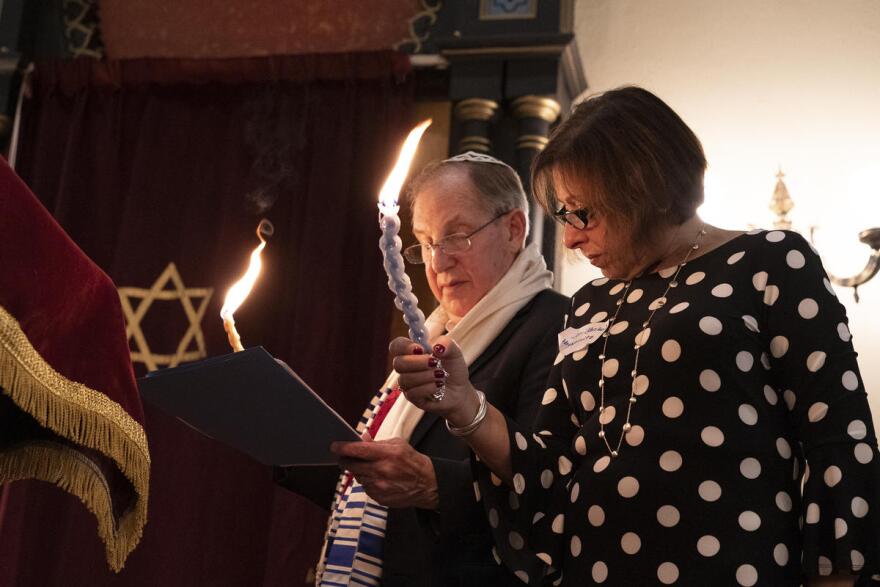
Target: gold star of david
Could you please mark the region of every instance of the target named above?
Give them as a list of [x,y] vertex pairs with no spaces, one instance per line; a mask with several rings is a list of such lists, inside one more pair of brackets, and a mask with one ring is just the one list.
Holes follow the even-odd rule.
[[[197,360],[206,357],[206,348],[201,323],[213,292],[213,288],[186,288],[175,265],[172,261],[165,269],[150,288],[122,287],[118,288],[121,303],[126,321],[126,333],[130,346],[133,340],[135,348],[131,349],[131,359],[133,363],[139,362],[144,364],[149,372],[162,367],[174,367],[183,362]],[[155,300],[179,300],[189,322],[189,327],[180,341],[174,354],[160,354],[152,352],[141,327],[141,322],[152,304]],[[130,300],[141,299],[135,310]],[[201,297],[197,309],[192,302]],[[172,288],[165,289],[170,281]],[[195,349],[190,348],[195,341]]]

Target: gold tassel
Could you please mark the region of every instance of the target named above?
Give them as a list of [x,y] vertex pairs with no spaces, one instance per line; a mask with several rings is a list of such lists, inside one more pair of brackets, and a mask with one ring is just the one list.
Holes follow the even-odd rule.
[[150,456],[143,427],[118,404],[105,395],[82,384],[68,380],[56,371],[37,353],[13,316],[0,305],[0,387],[21,410],[29,414],[42,426],[78,445],[93,449],[113,460],[132,485],[137,494],[134,506],[120,516],[118,526],[113,516],[111,498],[105,478],[93,463],[70,447],[44,441],[17,446],[0,453],[0,482],[34,478],[53,483],[79,498],[98,520],[98,532],[105,545],[108,564],[116,573],[121,570],[129,554],[139,542],[146,522],[150,467]]

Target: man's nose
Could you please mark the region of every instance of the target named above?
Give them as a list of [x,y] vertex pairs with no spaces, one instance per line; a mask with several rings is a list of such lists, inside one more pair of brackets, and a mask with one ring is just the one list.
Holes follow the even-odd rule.
[[431,266],[434,273],[439,273],[448,269],[452,263],[451,256],[444,251],[438,246],[434,246],[431,251]]

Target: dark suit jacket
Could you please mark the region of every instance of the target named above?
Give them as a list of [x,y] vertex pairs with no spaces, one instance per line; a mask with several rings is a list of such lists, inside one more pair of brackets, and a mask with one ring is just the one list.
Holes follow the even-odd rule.
[[[523,585],[510,572],[496,563],[491,552],[493,544],[485,513],[476,501],[470,466],[471,451],[465,442],[449,434],[442,419],[435,415],[425,414],[414,429],[410,442],[415,449],[431,458],[438,482],[439,508],[435,511],[413,508],[391,509],[389,513],[384,550],[383,587]],[[550,289],[539,294],[521,310],[469,368],[470,378],[475,387],[485,392],[490,403],[525,427],[530,427],[545,389],[550,368],[558,351],[557,334],[562,328],[569,299]],[[276,479],[280,484],[308,497],[323,507],[329,507],[339,470],[331,471],[323,478],[311,471],[294,468],[277,471]]]

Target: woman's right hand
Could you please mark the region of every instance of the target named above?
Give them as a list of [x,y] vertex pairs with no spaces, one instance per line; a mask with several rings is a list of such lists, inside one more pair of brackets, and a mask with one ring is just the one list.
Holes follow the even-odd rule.
[[[468,378],[468,367],[457,344],[449,336],[440,336],[435,340],[431,355],[426,355],[421,347],[407,338],[400,337],[391,342],[389,349],[393,359],[393,367],[399,375],[398,386],[409,401],[426,412],[435,413],[447,419],[452,426],[460,427],[469,424],[473,419],[479,407],[479,399]],[[446,390],[442,400],[438,400],[433,397],[442,384]]]

